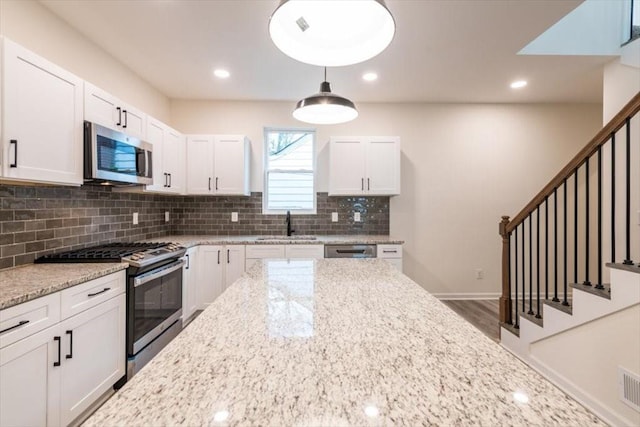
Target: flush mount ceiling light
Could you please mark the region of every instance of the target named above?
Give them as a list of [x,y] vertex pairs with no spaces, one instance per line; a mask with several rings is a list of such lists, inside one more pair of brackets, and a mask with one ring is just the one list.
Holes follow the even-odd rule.
[[292,58],[305,63],[322,66],[339,66],[350,65],[365,61],[379,54],[389,45],[395,34],[395,21],[383,0],[282,0],[270,18],[269,27],[270,36],[277,47],[284,53]]
[[298,120],[303,122],[315,124],[333,124],[344,123],[353,120],[358,117],[358,112],[353,102],[348,99],[335,94],[331,93],[330,83],[326,81],[326,66],[324,72],[324,80],[321,84],[319,93],[308,97],[301,100],[296,104],[296,108],[293,113],[293,117]]
[[527,86],[527,81],[523,80],[519,80],[511,83],[510,86],[513,89],[519,89],[524,87]]
[[223,79],[230,77],[230,72],[224,69],[215,69],[214,71],[214,75],[218,78]]

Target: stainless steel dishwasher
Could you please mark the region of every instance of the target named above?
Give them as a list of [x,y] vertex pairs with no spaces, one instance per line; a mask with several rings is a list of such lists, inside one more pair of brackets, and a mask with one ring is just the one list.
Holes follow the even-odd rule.
[[325,245],[325,258],[377,258],[377,246],[374,244],[335,244],[333,245]]

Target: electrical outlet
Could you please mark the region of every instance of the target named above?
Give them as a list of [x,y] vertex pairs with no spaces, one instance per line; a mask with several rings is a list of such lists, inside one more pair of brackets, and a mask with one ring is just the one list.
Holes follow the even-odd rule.
[[354,215],[354,222],[360,222],[361,220],[361,216],[360,212],[355,212]]
[[476,278],[477,280],[481,280],[484,279],[484,273],[483,269],[477,269],[475,270],[476,274]]
[[169,211],[165,211],[165,222],[169,222],[170,220],[170,213]]
[[338,222],[338,212],[332,212],[331,218],[332,222]]
[[232,212],[231,215],[231,221],[234,222],[238,222],[238,212]]
[[133,214],[133,218],[132,219],[133,225],[137,225],[139,221],[139,216],[138,212],[134,212]]

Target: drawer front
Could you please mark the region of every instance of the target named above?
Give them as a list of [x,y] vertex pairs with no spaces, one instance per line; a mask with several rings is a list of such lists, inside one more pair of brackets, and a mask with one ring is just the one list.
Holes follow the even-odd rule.
[[324,258],[324,245],[318,244],[312,245],[290,245],[286,246],[285,251],[286,258],[304,258],[319,259]]
[[126,275],[125,270],[112,274],[66,289],[61,292],[61,318],[65,319],[97,305],[114,297],[125,292],[125,279]]
[[402,258],[403,254],[402,253],[402,245],[398,245],[378,244],[377,247],[377,258]]
[[29,301],[0,311],[0,332],[0,348],[7,346],[59,322],[61,318],[61,300],[60,291],[52,294]]
[[246,258],[250,259],[253,258],[257,259],[270,258],[285,258],[285,249],[284,245],[246,245]]

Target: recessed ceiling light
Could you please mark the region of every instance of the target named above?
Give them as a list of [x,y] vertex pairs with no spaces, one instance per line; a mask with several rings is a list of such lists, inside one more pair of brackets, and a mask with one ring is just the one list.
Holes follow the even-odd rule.
[[224,79],[230,77],[230,72],[224,69],[218,69],[214,70],[214,75],[219,78]]
[[517,391],[513,393],[513,398],[517,403],[526,404],[529,402],[529,398],[525,392],[521,391]]
[[527,81],[523,80],[518,80],[511,83],[510,86],[513,89],[518,89],[527,86]]
[[362,75],[363,80],[364,80],[369,82],[377,80],[378,76],[375,72],[368,72]]
[[379,414],[379,410],[376,406],[372,405],[369,405],[365,407],[364,411],[367,416],[371,418],[374,418],[378,416]]

